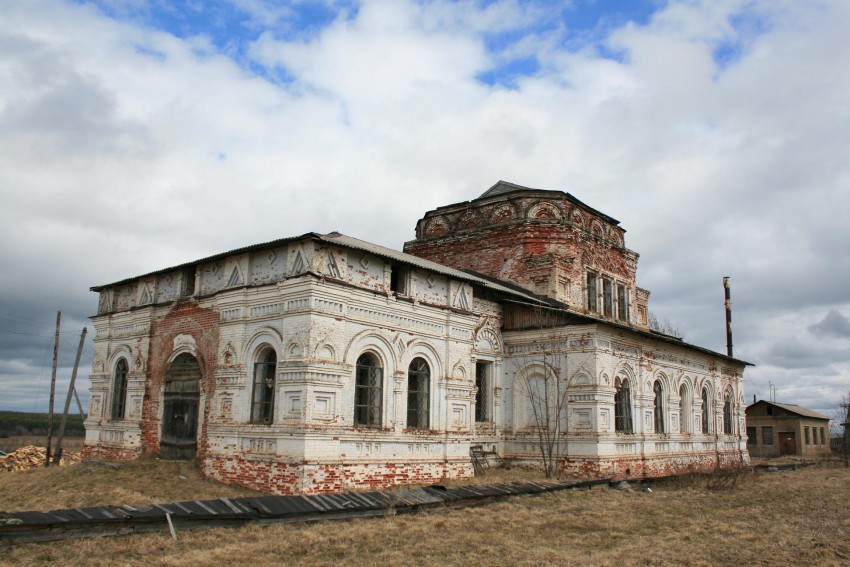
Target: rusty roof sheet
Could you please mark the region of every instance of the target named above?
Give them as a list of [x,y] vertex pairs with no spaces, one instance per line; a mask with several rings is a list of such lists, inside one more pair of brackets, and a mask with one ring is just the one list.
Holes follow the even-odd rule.
[[401,252],[339,233],[335,232],[319,236],[319,240],[370,253],[384,258],[445,275],[458,280],[470,282],[491,290],[517,297],[521,297],[534,303],[545,304],[543,300],[517,286],[510,287],[489,279],[412,255]]
[[207,263],[230,256],[277,246],[302,239],[309,239],[367,252],[384,258],[444,275],[459,280],[474,284],[492,291],[520,298],[534,303],[545,304],[546,302],[517,286],[507,286],[469,273],[418,257],[365,241],[336,232],[325,234],[312,232],[298,236],[279,239],[272,241],[239,248],[204,258],[107,284],[91,287],[91,291],[98,292],[106,288],[127,283],[143,278],[166,273],[197,264]]
[[767,401],[765,400],[758,400],[760,401],[755,403],[763,403],[775,406],[804,417],[826,420],[831,420],[831,418],[820,413],[795,404],[785,404]]

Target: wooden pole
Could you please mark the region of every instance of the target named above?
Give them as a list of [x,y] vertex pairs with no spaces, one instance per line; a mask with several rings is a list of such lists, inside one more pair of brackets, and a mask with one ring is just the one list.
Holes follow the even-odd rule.
[[55,394],[55,386],[58,361],[61,311],[57,311],[57,315],[55,336],[54,351],[52,369],[51,386],[50,390],[48,418],[46,452],[45,467],[49,467],[51,455],[52,434],[53,420],[53,410]]
[[73,390],[73,394],[78,407],[79,415],[83,417],[85,420],[85,416],[83,408],[79,397],[75,388]]
[[846,468],[850,467],[850,392],[847,395],[847,401],[842,405],[844,408],[844,421],[841,425],[844,429],[844,439],[841,440],[841,452],[844,453],[844,467]]
[[87,328],[84,327],[82,331],[70,382],[68,393],[66,399],[59,431],[57,438],[55,454],[53,458],[54,464],[59,465],[61,460],[62,452],[62,444],[68,415],[70,408],[72,398],[75,391],[75,382],[87,332]]

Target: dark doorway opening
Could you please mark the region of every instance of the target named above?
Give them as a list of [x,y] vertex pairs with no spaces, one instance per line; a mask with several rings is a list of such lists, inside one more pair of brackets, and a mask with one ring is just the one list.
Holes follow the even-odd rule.
[[160,457],[167,459],[188,460],[195,457],[197,448],[197,434],[199,399],[199,385],[201,374],[197,360],[192,355],[185,353],[178,356],[169,366],[165,376],[165,385],[163,399],[162,430],[160,440]]

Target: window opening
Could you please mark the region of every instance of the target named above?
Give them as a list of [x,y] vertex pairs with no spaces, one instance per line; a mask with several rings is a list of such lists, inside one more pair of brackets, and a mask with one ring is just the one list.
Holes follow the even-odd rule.
[[820,431],[821,445],[826,445],[825,429],[824,427],[820,427]]
[[747,434],[747,445],[757,445],[757,428],[753,426],[748,426],[746,430]]
[[598,311],[597,296],[597,276],[588,272],[587,277],[587,306],[588,310],[594,312]]
[[367,427],[380,427],[382,420],[382,388],[383,370],[377,358],[373,354],[365,353],[358,358],[356,368],[355,405],[355,425]]
[[194,295],[195,287],[195,275],[196,267],[194,266],[184,268],[182,274],[182,283],[181,296],[189,296]]
[[709,425],[710,421],[709,410],[709,399],[707,387],[702,390],[702,402],[703,406],[702,419],[702,434],[709,434]]
[[656,380],[653,387],[654,397],[654,424],[656,433],[664,433],[663,395],[663,389],[660,381]]
[[489,404],[490,378],[490,370],[491,364],[483,362],[476,362],[476,385],[477,389],[475,403],[475,422],[485,422],[490,420]]
[[415,358],[411,363],[408,370],[408,394],[407,427],[417,429],[427,429],[431,426],[429,422],[430,410],[429,400],[430,380],[430,370],[426,361],[422,358]]
[[762,445],[774,445],[773,438],[773,426],[763,426],[762,429]]
[[127,386],[128,366],[126,359],[122,358],[117,361],[115,370],[111,414],[112,420],[121,420],[125,418],[125,406]]
[[276,353],[274,349],[268,347],[261,354],[254,366],[254,375],[251,422],[269,424],[273,422],[276,372]]
[[690,428],[688,412],[687,393],[687,389],[685,385],[681,385],[679,391],[679,395],[680,399],[679,403],[680,415],[680,433],[687,433]]
[[624,321],[628,321],[628,313],[627,290],[624,285],[617,285],[617,318]]
[[390,289],[397,295],[403,296],[408,294],[408,288],[409,270],[406,266],[392,265],[391,272]]
[[727,393],[724,399],[723,419],[724,421],[724,434],[731,435],[733,431],[732,424],[732,420],[731,399],[730,394]]
[[613,285],[611,281],[607,279],[603,279],[603,307],[604,315],[609,317],[613,316]]
[[809,426],[804,426],[804,433],[805,443],[807,446],[811,444],[810,439],[810,430]]
[[628,379],[622,379],[618,378],[616,382],[615,401],[615,431],[623,433],[632,433],[632,423],[630,399],[630,391]]

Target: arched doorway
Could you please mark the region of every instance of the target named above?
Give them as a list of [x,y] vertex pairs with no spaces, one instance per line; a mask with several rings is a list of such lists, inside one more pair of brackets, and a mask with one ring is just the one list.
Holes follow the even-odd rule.
[[199,385],[201,374],[199,365],[195,357],[187,353],[182,353],[169,366],[166,372],[163,399],[162,428],[160,440],[160,451],[162,459],[192,459],[196,456],[199,397]]

